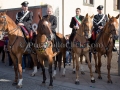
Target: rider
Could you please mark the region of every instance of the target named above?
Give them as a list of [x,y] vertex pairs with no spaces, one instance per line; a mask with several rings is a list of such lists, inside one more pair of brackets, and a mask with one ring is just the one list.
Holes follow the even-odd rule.
[[56,50],[58,53],[59,49],[57,46],[60,42],[61,44],[61,42],[60,38],[56,35],[56,30],[55,30],[57,26],[57,17],[53,15],[53,10],[52,6],[48,6],[47,9],[47,15],[43,16],[44,18],[48,19],[49,17],[49,21],[51,24],[51,28],[53,35],[50,36],[52,40],[54,37],[54,41],[56,48]]
[[69,39],[70,46],[71,48],[71,44],[73,40],[77,30],[79,29],[79,24],[80,26],[81,22],[84,18],[84,16],[80,15],[81,11],[81,9],[80,8],[76,8],[76,16],[72,17],[70,24],[70,28],[72,28],[72,32]]
[[[97,43],[97,41],[100,36],[99,37],[98,35],[100,32],[101,34],[101,31],[104,27],[106,23],[108,20],[108,19],[107,15],[106,15],[102,13],[103,7],[104,6],[100,5],[97,7],[97,12],[99,13],[95,15],[93,19],[93,29],[95,33],[95,36],[96,34],[98,37],[96,40]],[[115,47],[114,49],[113,47],[113,51],[116,51]]]
[[[18,25],[23,29],[25,30],[24,27],[26,28],[28,32],[30,37],[29,40],[31,43],[32,41],[32,31],[33,33],[32,28],[33,14],[34,13],[28,10],[28,4],[30,4],[26,1],[25,0],[22,4],[21,2],[22,7],[22,11],[18,12],[16,15],[16,21],[15,21],[17,25]],[[24,32],[25,32],[25,31],[24,30]]]

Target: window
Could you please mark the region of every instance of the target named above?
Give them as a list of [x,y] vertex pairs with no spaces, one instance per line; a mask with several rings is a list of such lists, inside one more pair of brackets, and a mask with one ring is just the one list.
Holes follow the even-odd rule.
[[117,9],[119,9],[120,11],[120,0],[117,0]]
[[120,0],[113,0],[114,4],[114,10],[117,11],[118,9],[118,1]]
[[94,0],[83,0],[83,4],[86,5],[93,6],[94,4]]

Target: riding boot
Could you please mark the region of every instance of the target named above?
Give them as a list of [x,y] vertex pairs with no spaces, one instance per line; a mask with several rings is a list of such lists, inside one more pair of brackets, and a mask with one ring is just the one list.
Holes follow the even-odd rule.
[[60,44],[60,40],[58,38],[57,36],[55,42],[56,52],[57,52],[61,51],[59,50],[60,46],[59,48]]
[[113,40],[114,46],[112,51],[115,52],[117,51],[117,48],[115,46],[115,40]]

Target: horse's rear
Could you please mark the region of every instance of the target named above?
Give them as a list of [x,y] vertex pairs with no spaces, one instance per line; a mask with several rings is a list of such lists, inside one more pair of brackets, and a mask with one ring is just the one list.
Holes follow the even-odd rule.
[[56,73],[57,63],[58,61],[58,66],[60,72],[61,69],[62,61],[63,59],[63,67],[64,65],[63,74],[61,75],[65,76],[65,70],[66,72],[65,68],[66,56],[66,41],[64,35],[60,33],[56,33],[57,36],[61,39],[61,43],[58,45],[60,50],[60,51],[56,56],[56,60],[54,60],[54,71],[53,76],[55,79]]

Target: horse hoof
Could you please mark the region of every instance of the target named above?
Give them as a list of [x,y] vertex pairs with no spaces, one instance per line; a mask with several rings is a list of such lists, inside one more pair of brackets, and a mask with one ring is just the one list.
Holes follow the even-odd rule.
[[16,88],[18,89],[22,88],[22,85],[17,85]]
[[31,77],[34,77],[35,75],[36,74],[31,74]]
[[78,85],[80,84],[79,81],[75,81],[75,84]]
[[46,83],[41,83],[40,86],[46,86]]
[[98,76],[98,79],[102,79],[102,77],[100,76]]
[[95,79],[90,81],[93,83],[95,83]]
[[16,82],[13,82],[12,85],[15,86],[19,83]]
[[62,75],[62,77],[65,77],[65,75]]
[[81,71],[81,74],[84,75],[85,75],[84,71]]
[[112,80],[108,80],[107,83],[111,83],[112,84],[113,83]]
[[48,89],[53,89],[53,86],[48,86]]
[[96,71],[95,69],[95,73],[98,73],[97,69]]
[[75,74],[77,72],[73,71],[72,73]]

